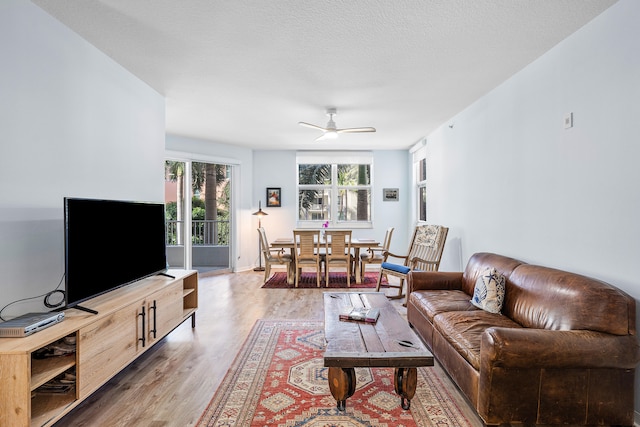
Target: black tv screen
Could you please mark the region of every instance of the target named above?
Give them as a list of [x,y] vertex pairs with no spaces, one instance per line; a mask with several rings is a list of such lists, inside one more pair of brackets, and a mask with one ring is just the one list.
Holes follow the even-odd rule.
[[64,198],[65,245],[65,301],[67,307],[72,307],[85,300],[166,270],[165,221],[164,204],[125,201],[70,198]]

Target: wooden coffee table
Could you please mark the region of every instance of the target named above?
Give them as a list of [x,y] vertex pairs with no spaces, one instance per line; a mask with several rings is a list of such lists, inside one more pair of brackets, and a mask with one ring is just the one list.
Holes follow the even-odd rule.
[[[339,410],[344,411],[346,407],[346,399],[354,394],[356,386],[355,367],[384,367],[395,368],[394,383],[395,391],[400,395],[402,408],[408,410],[417,386],[417,366],[434,366],[433,356],[393,306],[389,302],[383,292],[324,292],[324,313],[326,349],[324,355],[324,366],[329,368],[328,373],[329,387]],[[376,323],[339,320],[339,313],[349,306],[379,308],[380,315]]]

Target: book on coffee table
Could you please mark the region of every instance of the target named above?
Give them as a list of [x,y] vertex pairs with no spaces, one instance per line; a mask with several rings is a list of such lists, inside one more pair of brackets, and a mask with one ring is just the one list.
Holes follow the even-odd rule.
[[369,323],[375,323],[379,317],[380,311],[378,308],[356,307],[346,307],[340,312],[339,316],[340,320],[346,320],[361,321]]

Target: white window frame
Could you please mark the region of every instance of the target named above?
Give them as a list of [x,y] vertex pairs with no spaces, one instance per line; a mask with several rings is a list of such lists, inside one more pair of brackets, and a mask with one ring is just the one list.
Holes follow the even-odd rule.
[[[297,227],[302,228],[320,228],[325,220],[303,220],[299,219],[299,195],[300,189],[308,189],[321,188],[329,190],[331,203],[329,214],[330,218],[329,223],[329,227],[354,229],[361,228],[372,228],[374,212],[373,211],[374,202],[373,197],[373,153],[366,151],[324,151],[320,152],[310,151],[296,152],[296,211]],[[370,194],[369,203],[370,216],[369,221],[352,221],[338,220],[338,207],[335,201],[338,200],[339,191],[345,189],[353,190],[362,189],[368,189]],[[337,164],[368,164],[370,168],[370,181],[368,185],[352,186],[344,186],[338,185]],[[299,164],[327,164],[331,165],[331,186],[300,185],[299,180]]]
[[[428,222],[428,204],[427,181],[427,159],[426,138],[422,138],[411,150],[413,165],[413,179],[415,191],[414,194],[414,205],[416,209],[415,213],[417,222],[423,224]],[[421,201],[421,192],[425,191],[424,204]],[[424,168],[424,174],[421,174],[421,164]],[[424,212],[424,220],[421,216],[421,212]]]

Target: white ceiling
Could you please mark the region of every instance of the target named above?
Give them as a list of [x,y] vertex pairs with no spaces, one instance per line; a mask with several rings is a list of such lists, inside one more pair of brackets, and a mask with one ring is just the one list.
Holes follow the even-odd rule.
[[[178,0],[31,0],[166,97],[166,131],[170,133],[259,149],[399,149],[407,148],[530,63],[613,4],[613,0]],[[297,125],[300,120],[323,126],[327,123],[325,107],[337,107],[337,127],[376,127],[377,133],[342,134],[337,143],[313,141],[321,132]]]

